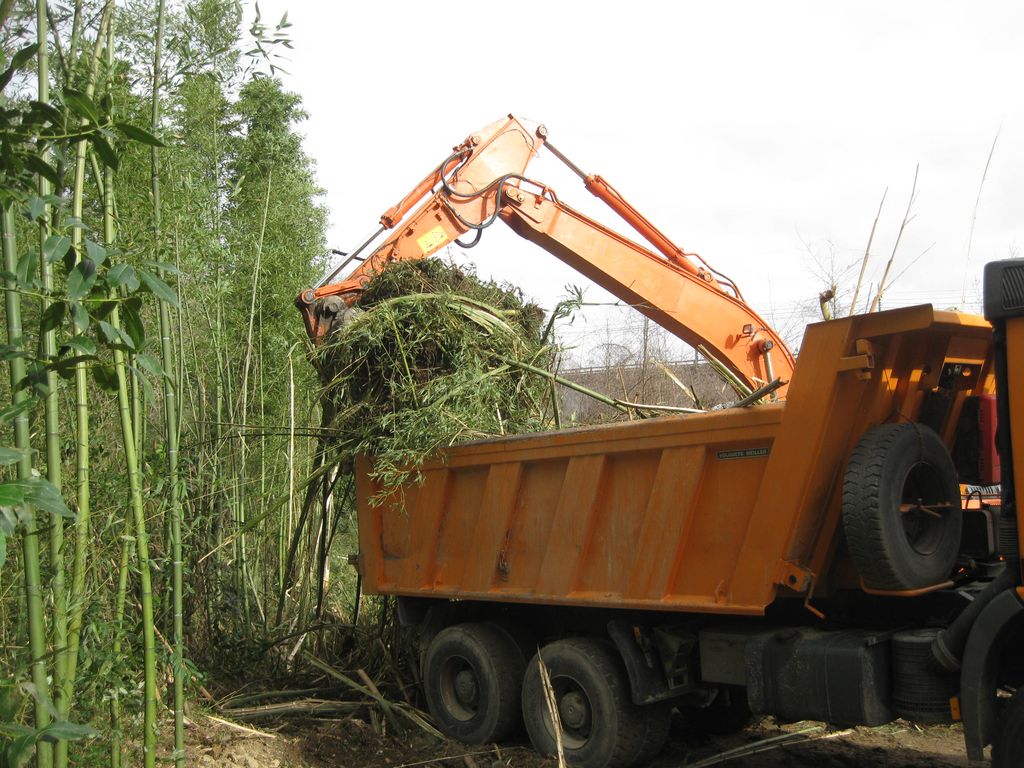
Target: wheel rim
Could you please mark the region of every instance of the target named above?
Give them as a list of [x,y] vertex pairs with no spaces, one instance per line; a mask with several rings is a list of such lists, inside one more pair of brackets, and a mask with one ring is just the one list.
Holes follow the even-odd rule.
[[[562,742],[566,749],[580,749],[586,744],[591,735],[593,724],[593,714],[591,702],[581,684],[569,676],[552,677],[551,681],[562,731]],[[543,721],[553,739],[555,734],[550,715],[547,711]]]
[[469,721],[479,712],[480,699],[480,684],[477,672],[467,659],[459,656],[452,656],[444,661],[440,674],[440,693],[445,708],[450,715],[460,721]]
[[921,555],[929,555],[935,552],[942,542],[945,528],[944,516],[952,511],[949,499],[944,498],[942,477],[934,466],[921,462],[911,467],[904,481],[900,507],[902,525],[906,541],[913,550]]

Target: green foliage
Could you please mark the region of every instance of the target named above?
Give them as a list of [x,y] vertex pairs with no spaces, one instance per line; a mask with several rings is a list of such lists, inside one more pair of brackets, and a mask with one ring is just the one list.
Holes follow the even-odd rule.
[[[13,679],[0,684],[0,768],[20,768],[26,765],[33,756],[37,744],[41,742],[52,743],[59,741],[78,741],[93,738],[101,734],[90,726],[61,719],[48,697],[29,682],[18,682]],[[53,721],[41,728],[17,723],[18,714],[29,699],[34,700],[50,711]]]
[[95,737],[101,734],[90,726],[60,720],[56,720],[44,728],[39,729],[28,726],[0,722],[0,735],[7,739],[0,763],[4,768],[23,768],[33,756],[35,747],[39,742],[76,741]]
[[[36,221],[42,216],[46,204],[61,204],[59,196],[42,198],[36,195],[37,177],[41,176],[57,186],[61,181],[61,174],[49,158],[53,156],[66,156],[72,146],[83,141],[88,143],[103,164],[116,169],[121,160],[113,145],[121,139],[159,144],[159,140],[144,129],[130,123],[113,120],[109,100],[98,104],[87,94],[72,87],[64,87],[57,104],[35,101],[11,104],[0,96],[0,205],[9,206],[18,202],[27,203],[25,213],[29,220]],[[26,67],[39,48],[33,43],[14,54],[11,65],[0,77],[0,87],[6,87],[14,76]]]
[[525,302],[518,290],[480,281],[471,273],[436,260],[394,263],[373,278],[358,303],[361,313],[335,333],[319,360],[325,391],[337,414],[330,425],[335,444],[349,457],[362,453],[374,455],[373,475],[382,488],[379,500],[398,489],[401,484],[418,477],[418,466],[440,448],[469,439],[534,431],[548,426],[543,414],[548,384],[513,364],[520,362],[543,369],[553,362],[553,349],[543,342],[541,330],[542,310]]
[[[93,503],[85,560],[80,655],[70,704],[74,722],[89,722],[110,742],[126,732],[130,765],[140,723],[143,639],[138,630],[138,563],[132,560],[137,535],[126,504],[125,452],[113,392],[118,389],[115,354],[126,359],[146,516],[152,526],[153,591],[157,624],[169,638],[173,621],[167,475],[170,447],[162,440],[163,390],[151,384],[166,377],[157,324],[157,303],[170,305],[170,370],[183,378],[174,391],[183,446],[178,459],[185,514],[185,622],[193,659],[216,661],[224,636],[266,651],[258,607],[278,595],[282,531],[287,525],[287,507],[271,505],[309,465],[311,449],[305,437],[291,447],[292,465],[284,462],[291,412],[288,395],[293,380],[302,400],[295,410],[300,435],[315,417],[311,370],[288,359],[304,333],[291,299],[315,279],[324,251],[325,210],[295,127],[305,117],[297,96],[240,65],[241,7],[232,0],[194,0],[171,16],[162,98],[165,118],[155,129],[148,122],[148,96],[155,16],[150,0],[130,1],[115,15],[122,59],[102,68],[94,92],[86,83],[102,1],[87,0],[74,44],[70,9],[50,3],[62,48],[50,47],[55,97],[51,104],[16,98],[7,93],[30,75],[36,49],[16,40],[8,46],[9,69],[0,78],[8,98],[0,104],[0,203],[17,211],[18,259],[3,276],[24,306],[21,335],[0,346],[0,362],[23,362],[27,372],[2,393],[18,398],[0,409],[0,424],[26,417],[35,427],[28,450],[0,446],[0,570],[6,585],[21,581],[26,561],[11,544],[25,540],[26,519],[39,515],[41,542],[54,535],[50,515],[75,520],[75,445],[89,438],[88,486]],[[29,726],[31,697],[8,712],[0,686],[0,737],[8,765],[23,761],[41,743],[95,735],[59,716],[43,729]],[[59,406],[58,456],[65,471],[61,489],[39,476],[13,480],[13,468],[43,460],[42,401],[53,390]],[[0,644],[16,651],[0,659],[0,681],[21,674],[27,663],[24,610],[14,589],[0,592],[0,615],[18,620],[0,623]],[[40,581],[48,609],[45,663],[52,670],[59,650],[53,634],[55,561],[44,546]],[[160,150],[163,227],[156,234],[150,180],[150,152]],[[81,216],[70,204],[77,149],[87,150]],[[108,169],[118,171],[111,179],[116,236],[101,228]],[[265,52],[284,45],[286,24],[259,32]],[[160,655],[160,669],[180,668],[194,681],[200,674],[190,661]],[[84,435],[74,433],[78,389],[89,403]],[[119,728],[106,725],[112,699],[126,712]],[[50,331],[57,337],[51,354],[40,341]],[[95,753],[85,750],[73,762],[86,765]],[[53,185],[53,194],[39,193],[40,178]],[[82,366],[91,378],[70,384]],[[74,553],[66,546],[60,555],[70,567]],[[43,267],[53,270],[50,285],[41,277]],[[251,366],[244,362],[251,337]]]

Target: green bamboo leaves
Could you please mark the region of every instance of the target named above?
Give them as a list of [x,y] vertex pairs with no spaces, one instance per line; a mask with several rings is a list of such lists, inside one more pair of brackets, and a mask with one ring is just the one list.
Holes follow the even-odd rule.
[[[98,353],[99,348],[115,348],[138,354],[139,369],[151,375],[163,376],[163,368],[152,355],[145,352],[148,341],[143,315],[143,305],[153,297],[175,308],[179,306],[176,294],[167,282],[148,268],[123,262],[113,263],[111,256],[117,254],[89,239],[84,239],[85,256],[79,256],[67,234],[51,234],[42,247],[42,258],[64,269],[63,292],[46,292],[48,302],[40,318],[40,328],[43,333],[53,332],[68,325],[67,332],[55,354],[48,359],[33,362],[64,377],[70,376],[76,362],[94,363],[100,372],[94,374],[105,388],[115,389],[112,380],[104,375]],[[37,251],[29,248],[14,270],[2,273],[22,293],[36,293],[45,290],[36,275],[39,256]],[[115,308],[120,312],[120,325],[111,324],[110,317]],[[30,383],[28,379],[22,379],[22,387]]]
[[[265,607],[280,585],[278,556],[294,520],[272,500],[303,477],[310,460],[307,419],[317,419],[311,372],[285,362],[303,335],[291,305],[293,295],[316,278],[326,220],[312,171],[293,126],[304,117],[297,97],[240,65],[241,7],[230,0],[205,0],[164,9],[160,0],[127,6],[108,0],[81,0],[60,4],[37,1],[36,27],[11,29],[0,87],[0,204],[5,210],[5,261],[0,270],[6,288],[8,336],[0,346],[0,362],[11,368],[10,401],[0,404],[0,426],[18,436],[0,440],[0,570],[0,642],[16,652],[0,655],[0,680],[12,679],[20,692],[15,710],[2,705],[7,686],[0,682],[0,763],[19,764],[34,756],[38,768],[64,768],[107,750],[111,766],[185,762],[184,704],[196,667],[186,654],[216,655],[225,636],[253,640],[266,630]],[[160,696],[175,709],[174,747],[155,739]],[[82,751],[68,743],[97,733],[68,723],[85,719],[99,729],[102,742]],[[291,435],[260,429],[291,419]],[[22,100],[31,80],[38,82],[38,99]],[[114,52],[114,31],[132,38]],[[161,654],[157,632],[167,638],[172,652]],[[157,686],[173,677],[173,693]],[[170,44],[161,50],[164,24]],[[222,542],[221,554],[203,559]]]
[[320,351],[320,371],[325,383],[323,395],[337,413],[331,426],[337,430],[334,445],[349,455],[374,454],[374,478],[381,487],[377,502],[418,476],[418,466],[439,448],[467,439],[535,430],[544,427],[543,408],[549,385],[515,362],[547,369],[554,350],[544,342],[540,322],[544,314],[510,290],[478,280],[472,274],[438,261],[397,262],[372,278],[358,304],[365,311],[334,335],[331,343]]
[[[58,105],[53,105],[40,101],[29,101],[24,109],[0,109],[0,180],[0,202],[30,201],[25,214],[33,221],[43,216],[46,205],[59,202],[59,198],[48,198],[36,194],[36,179],[42,177],[55,186],[61,182],[60,173],[49,158],[49,151],[54,148],[67,147],[83,142],[90,146],[103,164],[116,169],[120,164],[120,153],[115,147],[126,140],[156,147],[165,146],[162,141],[146,129],[113,118],[109,103],[97,105],[87,93],[68,87],[60,94]],[[33,55],[39,50],[35,44],[19,51],[13,58],[11,67],[0,78],[0,82],[9,81],[15,72],[25,67],[24,53],[29,52]]]
[[27,764],[40,743],[49,745],[61,742],[81,740],[98,736],[98,732],[93,727],[61,720],[57,720],[40,729],[8,722],[0,714],[0,736],[7,741],[2,753],[2,764],[11,768],[21,768]]
[[[110,41],[112,2],[106,3],[94,47],[86,90],[65,85],[56,104],[48,103],[47,49],[35,43],[18,51],[0,78],[0,88],[5,87],[38,55],[39,100],[0,109],[0,194],[7,342],[0,355],[10,368],[11,405],[0,412],[0,421],[14,423],[15,447],[0,447],[0,465],[16,465],[16,479],[0,481],[0,568],[7,563],[8,539],[20,537],[26,602],[30,677],[34,718],[31,726],[12,721],[16,712],[0,712],[0,735],[4,740],[3,764],[21,766],[35,753],[38,768],[67,766],[67,741],[98,735],[95,730],[68,722],[75,681],[84,599],[89,509],[87,375],[90,370],[101,386],[118,389],[121,406],[126,400],[128,369],[123,360],[127,351],[136,357],[130,376],[144,382],[145,372],[163,374],[161,366],[147,353],[143,308],[147,299],[174,293],[150,267],[113,263],[118,254],[112,247],[112,177],[104,177],[104,244],[89,236],[84,222],[85,162],[90,153],[107,172],[120,167],[124,142],[163,146],[152,132],[116,119],[110,94],[93,99],[101,48],[107,42],[107,69],[111,69]],[[61,495],[59,416],[56,392],[60,376],[76,378],[78,468],[77,535],[70,618],[64,582],[63,520],[75,518]],[[133,498],[133,512],[145,593],[151,596],[138,459],[126,448]],[[45,401],[47,478],[35,472],[27,415],[41,399]],[[38,352],[28,347],[22,326],[21,296],[38,297]],[[154,691],[155,665],[152,599],[144,599],[148,691]],[[62,183],[66,159],[75,156],[71,214],[67,216],[67,200],[49,189]],[[37,243],[19,252],[16,240],[19,216],[38,227]],[[39,515],[49,516],[49,584],[44,582]],[[155,759],[155,705],[147,707],[147,766]],[[38,2],[37,24],[41,41],[46,39],[46,2]],[[42,598],[45,590],[52,594],[53,606],[50,631]],[[53,640],[53,687],[48,676],[48,643]],[[125,443],[135,443],[129,423]]]

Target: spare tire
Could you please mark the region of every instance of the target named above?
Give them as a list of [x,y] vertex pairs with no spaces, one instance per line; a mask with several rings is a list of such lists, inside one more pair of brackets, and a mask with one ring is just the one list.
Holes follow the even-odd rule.
[[956,560],[961,539],[962,517],[960,491],[952,458],[939,436],[928,427],[914,423],[878,425],[865,433],[851,453],[844,477],[842,509],[843,523],[849,550],[867,587],[885,590],[905,590],[927,587],[948,579]]

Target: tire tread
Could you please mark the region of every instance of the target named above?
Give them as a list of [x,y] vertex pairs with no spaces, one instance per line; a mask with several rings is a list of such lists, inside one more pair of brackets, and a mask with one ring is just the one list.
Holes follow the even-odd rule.
[[[615,712],[615,732],[612,737],[611,749],[599,755],[587,754],[573,759],[567,750],[567,762],[587,768],[628,768],[635,765],[642,759],[649,759],[645,753],[652,752],[661,724],[648,717],[643,708],[632,702],[630,685],[625,669],[612,644],[597,638],[571,638],[553,642],[541,649],[540,653],[549,669],[561,663],[561,659],[574,657],[577,663],[582,659],[603,681],[610,692]],[[529,665],[523,691],[523,707],[527,722],[527,728],[535,747],[542,752],[553,752],[553,746],[546,743],[548,737],[545,726],[530,728],[530,706],[539,706],[533,700],[533,689],[540,686],[539,664],[536,655]],[[534,733],[544,727],[544,733]]]
[[[913,448],[916,444],[918,461],[933,459],[944,466],[935,467],[956,486],[955,468],[940,438],[930,428],[914,423],[897,423],[876,426],[863,435],[851,453],[847,464],[842,493],[842,520],[849,551],[868,587],[890,590],[910,589],[929,585],[941,579],[935,575],[951,568],[956,552],[943,552],[944,558],[935,558],[922,569],[923,561],[910,560],[903,550],[905,542],[894,535],[889,518],[894,512],[891,507],[894,479],[888,471],[893,462],[900,460],[902,448]],[[959,544],[960,517],[949,518],[949,538]],[[955,496],[959,504],[958,489]],[[903,491],[895,488],[897,495]]]

